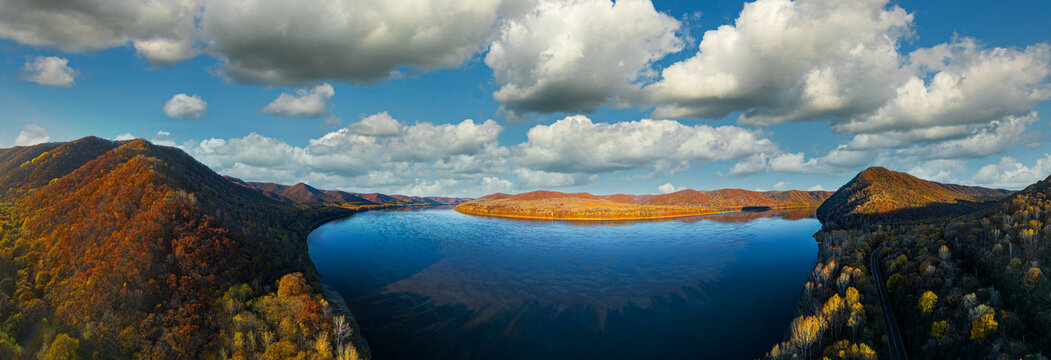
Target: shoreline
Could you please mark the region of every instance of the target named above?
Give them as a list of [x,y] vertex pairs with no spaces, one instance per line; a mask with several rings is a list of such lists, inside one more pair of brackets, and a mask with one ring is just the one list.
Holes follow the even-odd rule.
[[589,222],[590,221],[624,221],[647,220],[668,219],[719,215],[746,212],[760,212],[781,210],[802,209],[811,208],[809,207],[774,207],[764,210],[759,211],[722,209],[715,210],[681,214],[638,217],[556,217],[504,214],[490,214],[474,212],[462,209],[458,206],[453,209],[462,214],[473,216],[499,218],[525,219],[532,220],[550,220],[573,221]]

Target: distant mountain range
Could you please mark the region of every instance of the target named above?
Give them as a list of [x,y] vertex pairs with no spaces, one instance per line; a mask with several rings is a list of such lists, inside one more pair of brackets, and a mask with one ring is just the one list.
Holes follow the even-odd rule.
[[299,204],[330,204],[364,206],[385,205],[412,206],[429,206],[456,205],[473,199],[471,198],[449,197],[426,197],[399,195],[391,195],[376,193],[354,193],[336,190],[321,190],[300,182],[292,186],[261,182],[248,182],[237,178],[226,176],[227,179],[235,183],[261,192],[268,197],[279,200]]
[[906,173],[893,171],[880,167],[871,167],[861,172],[827,199],[817,210],[816,215],[826,226],[835,227],[850,226],[858,223],[891,220],[907,220],[921,218],[959,215],[982,208],[1013,193],[1007,190],[939,183],[920,179]]
[[499,193],[488,195],[455,207],[460,212],[477,215],[534,218],[589,220],[660,218],[682,216],[689,216],[754,209],[780,209],[817,207],[833,193],[825,191],[769,191],[761,192],[738,189],[722,189],[710,191],[683,190],[667,194],[655,195],[595,195],[587,193],[566,193],[550,191],[536,191],[514,195]]

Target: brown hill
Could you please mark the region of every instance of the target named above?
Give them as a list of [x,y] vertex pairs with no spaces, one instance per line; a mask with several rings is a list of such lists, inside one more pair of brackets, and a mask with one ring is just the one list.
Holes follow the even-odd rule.
[[821,191],[806,192],[802,191],[768,192],[764,193],[738,189],[722,189],[711,191],[683,190],[674,193],[658,195],[629,195],[621,194],[597,196],[587,193],[566,193],[551,191],[536,191],[514,195],[500,193],[488,195],[455,207],[460,212],[477,215],[534,218],[546,218],[592,220],[658,218],[678,216],[689,216],[722,212],[737,211],[747,208],[795,208],[816,207],[832,193]]
[[35,145],[27,147],[17,147],[4,150],[0,155],[0,188],[15,192],[25,191],[45,185],[49,182],[65,175],[80,167],[89,161],[118,146],[119,143],[95,137],[86,137],[78,140],[66,143],[48,143]]
[[906,173],[891,171],[881,167],[870,167],[860,173],[836,192],[818,208],[816,215],[826,226],[833,227],[849,226],[863,223],[888,220],[904,220],[920,218],[957,215],[979,209],[1007,196],[1013,192],[1005,190],[940,183],[920,179]]
[[[29,359],[43,352],[60,331],[71,342],[78,358],[213,358],[246,350],[233,347],[233,315],[253,318],[252,331],[278,333],[272,340],[288,342],[291,347],[313,354],[315,336],[331,336],[331,322],[323,301],[316,301],[305,283],[289,297],[262,301],[267,307],[248,308],[245,304],[260,291],[265,294],[287,273],[302,272],[312,279],[317,278],[306,252],[305,235],[322,219],[351,213],[343,208],[293,207],[223,178],[178,149],[153,145],[141,139],[117,142],[90,137],[66,143],[0,150],[0,164],[5,167],[0,197],[0,319],[6,319],[0,330],[0,359]],[[296,335],[277,332],[279,322],[288,320],[299,329]],[[230,288],[237,289],[234,297],[219,298]],[[293,315],[283,316],[285,307],[299,309]],[[240,356],[258,357],[258,353],[246,352]]]
[[256,190],[273,199],[299,204],[327,204],[365,206],[377,205],[416,206],[427,206],[454,205],[471,200],[471,198],[447,197],[426,197],[399,195],[391,195],[376,193],[355,193],[336,190],[323,190],[301,183],[291,186],[261,182],[248,182],[228,176],[227,179],[237,184]]

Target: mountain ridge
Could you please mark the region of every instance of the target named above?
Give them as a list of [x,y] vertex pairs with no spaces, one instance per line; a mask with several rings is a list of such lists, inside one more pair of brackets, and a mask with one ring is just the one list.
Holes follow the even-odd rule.
[[434,196],[412,196],[392,194],[392,195],[377,193],[357,193],[338,190],[322,190],[301,182],[291,186],[273,183],[245,181],[234,177],[224,176],[229,180],[237,184],[260,192],[273,199],[298,204],[327,204],[365,206],[383,206],[387,205],[406,206],[431,206],[456,205],[473,199],[474,198]]
[[[295,205],[279,201],[225,179],[178,148],[154,145],[144,140],[114,141],[88,137],[68,142],[0,149],[0,228],[0,319],[7,319],[0,333],[0,359],[28,359],[47,346],[57,332],[78,344],[81,358],[216,358],[221,353],[261,354],[270,349],[234,348],[233,315],[255,317],[253,332],[274,331],[282,319],[294,319],[298,332],[273,338],[312,354],[315,335],[331,336],[332,312],[323,297],[311,293],[309,281],[318,289],[318,277],[307,254],[305,239],[314,224],[323,219],[351,214],[353,210],[313,205]],[[286,297],[265,299],[278,281],[290,284]],[[268,308],[245,306],[260,290]],[[224,300],[223,312],[217,303]]]
[[829,197],[818,209],[816,215],[825,224],[833,227],[846,226],[859,223],[898,219],[900,220],[934,216],[957,215],[976,210],[1008,196],[1014,192],[1006,190],[942,183],[924,180],[903,172],[892,171],[882,167],[874,166],[863,170]]

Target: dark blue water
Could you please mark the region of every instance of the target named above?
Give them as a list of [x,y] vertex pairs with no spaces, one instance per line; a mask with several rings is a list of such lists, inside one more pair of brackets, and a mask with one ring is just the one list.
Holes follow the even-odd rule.
[[812,235],[821,225],[814,219],[775,213],[755,213],[650,222],[589,223],[579,222],[528,221],[467,216],[451,210],[371,211],[322,225],[309,236],[310,255],[324,281],[344,297],[377,359],[574,359],[720,358],[749,359],[760,356],[781,339],[795,312],[798,297],[817,253]]

